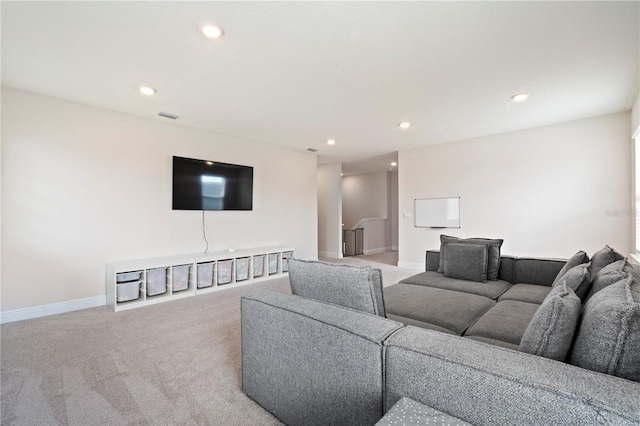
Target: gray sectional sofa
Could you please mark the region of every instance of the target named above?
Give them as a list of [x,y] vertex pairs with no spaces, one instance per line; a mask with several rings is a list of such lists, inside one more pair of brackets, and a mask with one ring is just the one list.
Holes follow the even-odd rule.
[[[380,270],[290,260],[292,295],[262,290],[242,298],[242,385],[245,393],[288,425],[374,425],[399,399],[406,397],[475,425],[590,425],[595,424],[640,425],[640,355],[640,280],[624,261],[609,257],[614,252],[608,248],[590,261],[578,253],[568,261],[553,259],[534,259],[500,256],[493,278],[483,270],[476,281],[455,278],[456,274],[471,277],[476,271],[437,272],[443,267],[438,250],[426,252],[426,271],[385,289],[383,298],[378,297],[381,287]],[[592,290],[596,276],[600,277],[596,286],[607,290],[595,297]],[[478,254],[479,265],[488,260],[486,251]],[[611,322],[619,331],[611,344]],[[576,327],[568,332],[564,324],[573,322]]]

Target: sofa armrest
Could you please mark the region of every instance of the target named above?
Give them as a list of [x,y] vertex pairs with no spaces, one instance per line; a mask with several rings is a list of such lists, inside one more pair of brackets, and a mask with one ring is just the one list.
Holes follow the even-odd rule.
[[383,416],[383,341],[394,332],[401,328],[402,324],[374,315],[293,295],[263,290],[241,298],[242,388],[247,395],[288,425],[372,425]]
[[608,424],[615,425],[636,425],[640,423],[640,384],[544,358],[459,337],[413,327],[407,327],[389,338],[385,344],[385,410],[389,408],[402,397],[408,397],[441,411],[478,426],[504,424],[547,425],[551,424],[574,425]]

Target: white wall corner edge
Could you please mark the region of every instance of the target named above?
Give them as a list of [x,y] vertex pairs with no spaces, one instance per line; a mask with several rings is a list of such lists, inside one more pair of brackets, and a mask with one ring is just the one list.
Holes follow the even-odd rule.
[[420,271],[424,271],[425,269],[425,264],[423,263],[410,262],[402,261],[398,261],[398,262],[397,266],[400,268],[417,270]]
[[8,311],[0,312],[0,324],[2,324],[29,319],[64,313],[102,306],[106,306],[106,295],[92,297],[62,302]]

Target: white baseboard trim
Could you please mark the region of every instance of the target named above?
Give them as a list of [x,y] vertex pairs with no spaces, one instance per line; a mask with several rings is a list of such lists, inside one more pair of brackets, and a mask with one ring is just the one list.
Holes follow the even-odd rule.
[[397,246],[392,246],[391,249],[393,251],[398,251],[399,249],[399,247]]
[[426,270],[425,269],[425,264],[423,263],[407,262],[403,261],[399,261],[397,266],[401,268],[408,269],[412,269],[422,271]]
[[386,248],[382,247],[384,248],[367,249],[363,249],[363,254],[367,255],[368,254],[374,254],[383,253],[387,251]]
[[79,310],[102,306],[106,306],[106,295],[55,303],[51,304],[0,312],[0,324],[47,316]]
[[343,257],[342,253],[329,252],[319,251],[318,254],[319,257],[339,259]]

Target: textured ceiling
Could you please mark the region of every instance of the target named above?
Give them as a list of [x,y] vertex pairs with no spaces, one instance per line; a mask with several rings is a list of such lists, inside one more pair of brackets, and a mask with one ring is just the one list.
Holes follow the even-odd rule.
[[[629,110],[638,92],[640,79],[640,2],[143,2],[1,2],[2,25],[2,83],[8,86],[158,120],[157,112],[166,111],[181,116],[173,123],[301,150],[316,148],[319,162],[342,161],[346,170],[386,169],[398,150],[522,129]],[[203,23],[215,23],[223,27],[226,35],[217,41],[206,39],[198,30]],[[138,85],[153,85],[159,92],[151,98],[138,94]],[[529,91],[530,99],[521,105],[510,102],[510,95]],[[407,132],[396,127],[402,119],[414,124]],[[338,141],[334,147],[324,144],[329,137]]]

